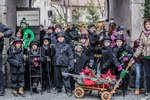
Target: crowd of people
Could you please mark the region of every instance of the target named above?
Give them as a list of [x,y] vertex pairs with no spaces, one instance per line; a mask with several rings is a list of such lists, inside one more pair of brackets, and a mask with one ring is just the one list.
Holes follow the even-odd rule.
[[[62,72],[70,73],[79,75],[82,70],[87,66],[95,71],[97,75],[104,74],[110,69],[112,74],[116,75],[118,79],[122,69],[125,69],[129,62],[135,65],[136,70],[135,93],[137,96],[140,92],[140,84],[141,70],[144,70],[145,81],[146,95],[143,100],[146,98],[150,98],[150,66],[149,68],[150,60],[150,19],[145,19],[144,24],[144,31],[142,31],[138,39],[134,41],[134,45],[132,48],[131,46],[128,34],[127,33],[125,27],[117,25],[112,17],[110,20],[104,21],[103,29],[101,31],[97,31],[97,26],[94,24],[89,24],[87,29],[83,29],[79,32],[74,24],[70,22],[67,23],[67,27],[63,28],[60,24],[55,25],[55,27],[49,26],[47,30],[45,30],[43,25],[40,25],[40,41],[36,40],[33,32],[29,29],[29,25],[24,17],[20,22],[20,26],[17,30],[15,36],[10,37],[12,35],[12,30],[4,26],[0,27],[0,44],[1,48],[3,44],[3,37],[9,37],[9,48],[7,52],[7,60],[10,65],[11,81],[12,93],[16,96],[20,95],[25,96],[24,90],[31,90],[30,85],[35,87],[31,89],[35,93],[39,92],[37,88],[38,84],[41,82],[42,86],[42,91],[50,92],[51,88],[55,88],[55,93],[61,93],[63,84],[67,95],[71,96],[73,91],[75,88],[75,82],[72,77],[68,76],[63,76]],[[129,85],[130,75],[127,73],[120,85],[119,88],[127,92]],[[5,91],[4,85],[4,81],[1,81],[0,84],[1,88],[0,91],[0,95],[4,95]],[[31,75],[38,75],[42,73],[42,82],[39,77],[34,77],[30,80]],[[2,48],[0,49],[0,58],[2,55]],[[0,78],[3,77],[1,70],[0,72]],[[0,61],[0,70],[2,65],[2,61]],[[29,68],[31,64],[35,67]],[[43,68],[41,73],[40,68]]]

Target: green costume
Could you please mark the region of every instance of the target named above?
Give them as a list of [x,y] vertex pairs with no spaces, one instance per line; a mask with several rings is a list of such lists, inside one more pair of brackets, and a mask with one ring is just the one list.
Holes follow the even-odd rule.
[[21,23],[25,23],[26,25],[27,26],[23,27],[20,26],[22,30],[23,30],[23,38],[24,42],[23,40],[24,48],[27,49],[30,44],[34,39],[35,38],[34,35],[33,31],[29,29],[29,25],[24,17],[20,22],[20,24],[21,26]]

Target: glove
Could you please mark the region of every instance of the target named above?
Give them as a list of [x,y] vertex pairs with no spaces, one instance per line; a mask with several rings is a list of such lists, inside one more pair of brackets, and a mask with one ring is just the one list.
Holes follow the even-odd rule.
[[37,67],[39,66],[38,62],[34,62],[34,66]]
[[38,60],[38,58],[33,58],[33,62],[37,62]]
[[124,61],[128,61],[129,60],[128,57],[124,57],[123,60]]
[[121,63],[118,67],[118,71],[121,71],[122,69],[122,65]]

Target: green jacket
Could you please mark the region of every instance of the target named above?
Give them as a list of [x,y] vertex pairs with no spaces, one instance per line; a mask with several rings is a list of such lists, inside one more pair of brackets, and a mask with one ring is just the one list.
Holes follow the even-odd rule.
[[27,49],[28,48],[30,44],[35,38],[33,31],[29,29],[29,24],[27,24],[27,26],[23,28],[21,27],[23,31],[23,38],[24,42],[23,40],[24,48]]

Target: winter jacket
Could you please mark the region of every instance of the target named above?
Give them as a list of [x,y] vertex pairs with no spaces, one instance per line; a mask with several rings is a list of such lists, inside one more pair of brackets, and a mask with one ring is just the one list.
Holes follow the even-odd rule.
[[24,68],[24,62],[23,53],[23,49],[22,48],[18,50],[14,50],[16,49],[12,47],[14,46],[10,46],[7,52],[8,57],[7,58],[8,63],[9,61],[10,67],[10,73],[20,73],[25,71]]
[[28,48],[30,44],[34,39],[35,37],[33,31],[29,29],[29,25],[27,23],[27,26],[23,28],[21,27],[23,31],[23,38],[24,42],[23,40],[24,48],[27,49]]
[[[44,56],[41,52],[40,47],[37,51],[32,51],[31,49],[28,53],[28,61],[30,65],[34,65],[35,63],[36,62],[37,62],[39,66],[40,64],[41,63],[46,61],[46,60]],[[35,58],[37,58],[37,61],[32,60]]]
[[138,58],[136,57],[140,56],[141,53],[142,55],[142,56],[146,58],[147,57],[149,57],[150,60],[150,35],[146,36],[143,31],[141,34],[140,41],[140,42],[139,46],[134,54],[134,57]]
[[99,40],[99,38],[97,34],[96,33],[96,32],[93,33],[88,30],[89,34],[88,36],[90,44],[94,49],[96,45],[100,43]]
[[57,34],[58,33],[46,33],[50,36],[51,42],[51,44],[56,44],[57,42],[57,38],[56,40]]
[[[51,72],[51,61],[54,54],[54,48],[51,46],[47,47],[43,46],[41,47],[41,51],[43,55],[45,60],[42,64],[42,65],[44,69],[42,70],[49,71]],[[47,58],[51,59],[50,60],[48,64],[47,66],[47,62]],[[48,67],[46,67],[49,66],[49,70]]]
[[[121,63],[122,65],[123,58],[126,57],[128,58],[128,61],[126,62],[130,62],[129,61],[133,56],[133,50],[129,45],[125,44],[124,43],[121,47],[115,46],[113,49],[113,62],[116,67],[118,67]],[[127,52],[127,55],[123,55],[124,52]]]
[[100,61],[100,68],[105,69],[105,68],[109,68],[112,63],[113,59],[112,52],[112,48],[110,47],[106,47],[104,46],[98,49],[99,54],[102,54]]
[[88,58],[94,60],[94,48],[90,47],[92,46],[85,47],[84,45],[83,49],[83,53],[88,57],[90,57]]
[[54,46],[55,49],[55,53],[53,59],[53,65],[56,66],[63,66],[68,68],[69,69],[75,68],[74,67],[74,59],[72,50],[70,45],[64,42],[60,43],[61,42],[57,42]]
[[79,35],[75,27],[75,26],[74,24],[72,29],[67,29],[65,33],[66,44],[67,43],[72,46],[70,47],[73,47],[74,42],[79,40]]
[[4,37],[0,38],[0,54],[3,50],[4,38],[5,37],[6,38],[11,37],[11,36],[13,33],[13,31],[9,28],[0,22],[0,33],[1,31],[4,35]]
[[75,67],[74,65],[74,70],[76,74],[79,74],[82,70],[83,69],[87,66],[89,66],[90,61],[89,57],[88,57],[82,52],[80,56],[78,53],[75,53],[75,56],[74,56],[76,60],[75,65],[74,63]]

